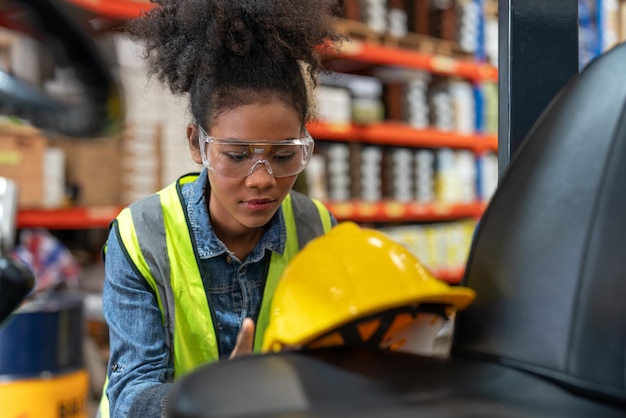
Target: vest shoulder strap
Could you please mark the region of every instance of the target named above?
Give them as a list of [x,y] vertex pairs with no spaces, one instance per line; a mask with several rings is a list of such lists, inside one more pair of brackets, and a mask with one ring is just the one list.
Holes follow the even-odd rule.
[[311,240],[318,236],[322,235],[329,230],[331,226],[330,213],[320,202],[294,190],[290,191],[292,209],[297,231],[298,243],[298,247],[301,249]]

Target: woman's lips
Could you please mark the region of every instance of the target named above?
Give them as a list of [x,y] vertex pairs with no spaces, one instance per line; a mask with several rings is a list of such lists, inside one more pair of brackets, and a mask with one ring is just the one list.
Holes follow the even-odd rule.
[[265,210],[271,207],[274,202],[274,200],[268,199],[254,199],[252,200],[244,201],[243,204],[247,209],[256,211],[260,211]]

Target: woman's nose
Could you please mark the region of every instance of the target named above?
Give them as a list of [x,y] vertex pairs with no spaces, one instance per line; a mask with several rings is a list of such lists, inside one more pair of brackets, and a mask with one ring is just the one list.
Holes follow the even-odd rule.
[[250,174],[246,178],[246,185],[249,187],[265,188],[275,185],[276,180],[272,173],[272,169],[269,163],[265,160],[258,160],[250,170]]
[[261,160],[257,160],[250,169],[248,173],[248,176],[254,173],[260,167],[258,166],[264,165],[266,169],[266,170],[270,175],[274,174],[271,166],[267,160],[263,159]]

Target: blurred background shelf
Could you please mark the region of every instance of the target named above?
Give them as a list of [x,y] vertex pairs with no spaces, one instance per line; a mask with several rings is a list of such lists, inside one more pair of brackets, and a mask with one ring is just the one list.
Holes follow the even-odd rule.
[[127,19],[137,17],[141,12],[151,9],[155,4],[144,0],[66,0],[66,2],[79,6],[101,16],[112,18]]
[[[479,217],[485,209],[485,204],[481,202],[462,204],[435,203],[423,204],[412,202],[387,201],[379,202],[370,202],[355,200],[343,202],[324,202],[339,221],[350,220],[357,222],[429,222]],[[118,206],[101,206],[79,207],[53,209],[19,209],[17,216],[17,228],[77,229],[107,228],[123,208]]]
[[[324,49],[324,53],[330,58],[337,60],[343,59],[378,65],[389,65],[427,71],[433,74],[445,76],[455,76],[475,81],[498,81],[498,69],[487,63],[467,58],[463,59],[436,53],[426,53],[413,49],[402,48],[388,45],[377,44],[370,41],[362,41],[351,39],[341,45],[339,49],[330,48]],[[337,67],[336,63],[332,66]]]
[[477,134],[467,135],[443,131],[432,128],[426,129],[416,129],[404,123],[387,121],[384,122],[361,126],[353,124],[337,124],[318,122],[309,125],[308,129],[311,135],[317,140],[344,141],[352,141],[384,145],[437,148],[442,147],[469,149],[479,152],[487,150],[497,151],[498,143],[498,138],[494,135]]
[[65,229],[69,230],[76,229],[91,229],[108,228],[109,223],[115,218],[122,208],[117,206],[92,206],[90,207],[75,207],[64,209],[19,209],[17,216],[17,224],[18,228],[32,228]]
[[462,218],[476,218],[480,217],[485,208],[485,204],[480,202],[451,204],[445,203],[434,203],[422,204],[414,202],[383,201],[378,202],[354,201],[342,202],[324,202],[338,220],[351,220],[357,222],[431,222],[451,220]]

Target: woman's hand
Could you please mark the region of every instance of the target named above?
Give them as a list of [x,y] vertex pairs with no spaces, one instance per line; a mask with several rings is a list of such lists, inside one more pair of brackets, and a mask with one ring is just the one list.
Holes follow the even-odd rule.
[[255,330],[255,326],[254,321],[250,318],[245,318],[242,323],[241,329],[238,335],[235,347],[231,354],[229,358],[231,359],[236,357],[248,355],[252,354],[253,350],[253,346]]

